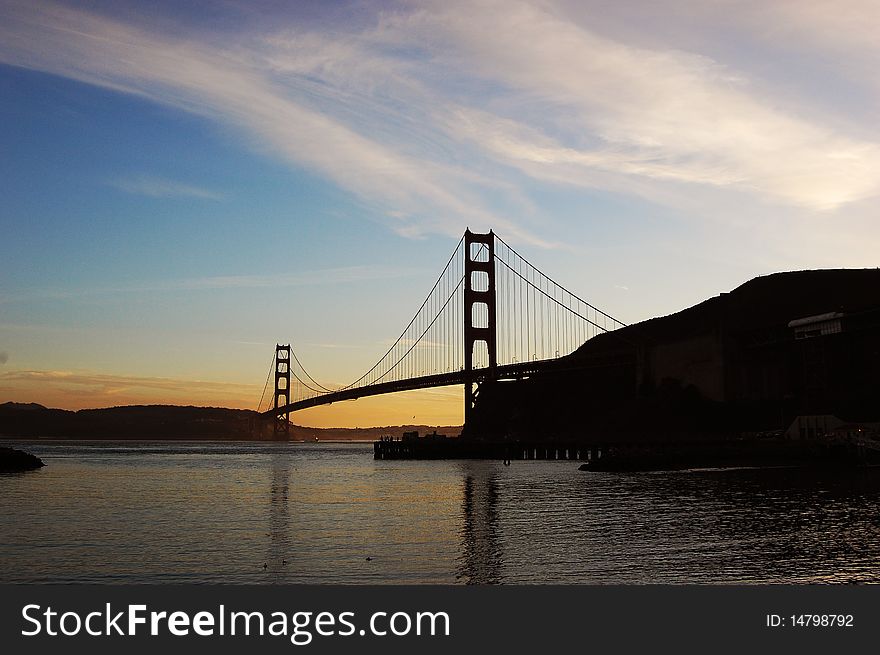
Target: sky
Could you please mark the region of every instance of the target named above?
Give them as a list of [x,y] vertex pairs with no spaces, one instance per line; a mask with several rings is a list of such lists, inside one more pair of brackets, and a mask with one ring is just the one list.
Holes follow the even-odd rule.
[[[465,229],[497,232],[549,276],[626,323],[672,313],[766,273],[803,268],[878,267],[880,167],[879,3],[869,0],[664,0],[622,3],[594,0],[280,1],[161,2],[0,0],[0,399],[74,409],[130,404],[167,403],[256,408],[277,343],[290,343],[311,374],[325,385],[348,384],[378,360],[418,308]],[[461,424],[462,391],[448,388],[340,403],[295,414],[297,424],[345,427],[410,423]]]

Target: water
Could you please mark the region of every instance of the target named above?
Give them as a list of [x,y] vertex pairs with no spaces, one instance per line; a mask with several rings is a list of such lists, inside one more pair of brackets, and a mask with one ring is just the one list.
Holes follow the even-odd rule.
[[370,444],[46,442],[5,442],[41,456],[48,466],[38,471],[0,476],[0,582],[199,583],[674,583],[879,582],[880,570],[880,469],[825,471],[790,469],[753,469],[614,474],[579,472],[575,462],[515,461],[508,468],[495,461],[374,461]]

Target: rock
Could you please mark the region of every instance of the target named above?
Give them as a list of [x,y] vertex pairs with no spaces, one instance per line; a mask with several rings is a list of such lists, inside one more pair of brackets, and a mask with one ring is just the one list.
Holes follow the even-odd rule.
[[37,469],[46,465],[40,458],[25,452],[12,448],[0,447],[0,472],[17,472]]

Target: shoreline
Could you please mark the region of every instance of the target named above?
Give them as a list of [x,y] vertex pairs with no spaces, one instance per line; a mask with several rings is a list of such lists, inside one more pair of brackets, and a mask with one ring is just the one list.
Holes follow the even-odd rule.
[[241,443],[266,444],[270,443],[281,444],[314,444],[353,443],[372,444],[374,439],[323,439],[318,441],[300,440],[243,439],[239,438],[212,437],[204,438],[195,437],[167,438],[157,437],[153,438],[133,437],[64,437],[0,436],[0,443],[12,442],[21,443],[41,443],[54,444],[77,443],[117,443],[121,442],[130,443]]

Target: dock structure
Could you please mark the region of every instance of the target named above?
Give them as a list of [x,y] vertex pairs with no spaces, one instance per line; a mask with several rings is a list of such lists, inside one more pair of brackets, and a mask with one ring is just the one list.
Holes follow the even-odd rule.
[[515,460],[542,460],[595,461],[601,458],[603,447],[594,445],[587,445],[570,442],[530,441],[485,441],[457,438],[439,438],[433,439],[429,437],[395,439],[387,438],[374,442],[374,460],[452,459],[491,459],[508,461]]
[[870,439],[853,440],[831,439],[791,440],[782,438],[768,439],[716,439],[703,441],[645,442],[580,442],[565,440],[485,440],[427,435],[421,438],[409,435],[402,438],[386,437],[374,443],[374,460],[482,459],[509,462],[516,460],[551,460],[584,462],[582,468],[597,471],[629,471],[672,470],[713,467],[772,466],[859,466],[880,464],[880,443]]

